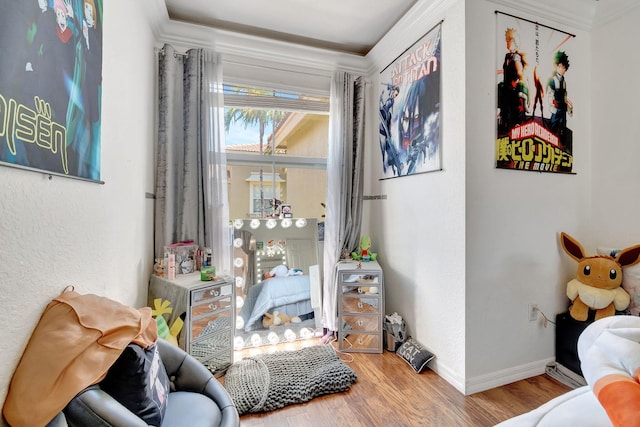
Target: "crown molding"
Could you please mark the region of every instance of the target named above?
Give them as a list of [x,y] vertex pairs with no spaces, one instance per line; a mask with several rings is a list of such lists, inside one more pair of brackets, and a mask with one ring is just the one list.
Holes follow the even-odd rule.
[[370,75],[376,73],[391,62],[399,54],[414,43],[421,35],[425,34],[428,29],[438,24],[446,15],[446,11],[461,0],[427,0],[416,3],[389,31],[366,56],[369,65],[368,74]]
[[276,40],[268,39],[255,36],[167,19],[161,24],[158,39],[161,44],[168,43],[173,45],[177,50],[199,47],[212,49],[227,57],[232,57],[237,61],[245,61],[250,64],[258,64],[262,62],[282,64],[289,67],[297,67],[330,73],[337,70],[346,71],[361,74],[367,71],[367,60],[361,56]]

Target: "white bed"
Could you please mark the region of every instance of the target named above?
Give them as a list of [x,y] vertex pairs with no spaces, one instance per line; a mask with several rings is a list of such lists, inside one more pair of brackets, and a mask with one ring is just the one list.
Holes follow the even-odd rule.
[[244,322],[244,331],[248,332],[263,328],[262,323],[262,318],[265,312],[278,311],[293,316],[303,316],[314,312],[311,301],[311,283],[309,275],[299,275],[297,276],[275,277],[263,281],[250,288],[240,314]]

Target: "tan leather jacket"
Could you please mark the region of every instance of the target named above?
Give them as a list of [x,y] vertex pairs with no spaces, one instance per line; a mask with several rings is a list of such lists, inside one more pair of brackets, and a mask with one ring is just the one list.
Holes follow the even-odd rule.
[[72,290],[64,292],[48,304],[38,323],[14,372],[3,408],[3,415],[12,427],[31,426],[44,426],[59,413],[76,394],[88,386],[102,380],[108,370],[129,343],[133,342],[147,348],[157,340],[157,327],[151,316],[151,309],[147,307],[136,309],[106,298],[91,294],[81,295]]

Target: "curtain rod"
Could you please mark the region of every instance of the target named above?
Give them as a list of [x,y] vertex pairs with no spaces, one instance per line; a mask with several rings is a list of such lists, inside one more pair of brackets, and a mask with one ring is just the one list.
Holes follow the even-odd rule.
[[561,32],[573,37],[576,37],[576,35],[556,28],[546,25],[539,23],[539,22],[520,17],[510,14],[496,10],[493,12],[496,14],[501,14],[513,18],[521,20],[547,28],[556,31]]

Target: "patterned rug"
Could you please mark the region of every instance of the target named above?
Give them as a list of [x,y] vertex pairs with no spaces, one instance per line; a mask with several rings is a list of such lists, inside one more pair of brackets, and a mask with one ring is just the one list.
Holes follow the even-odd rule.
[[357,379],[356,373],[340,359],[331,345],[321,345],[293,351],[283,351],[246,358],[232,364],[224,377],[224,386],[232,397],[240,415],[275,410],[292,404],[303,403],[322,395],[347,391]]

